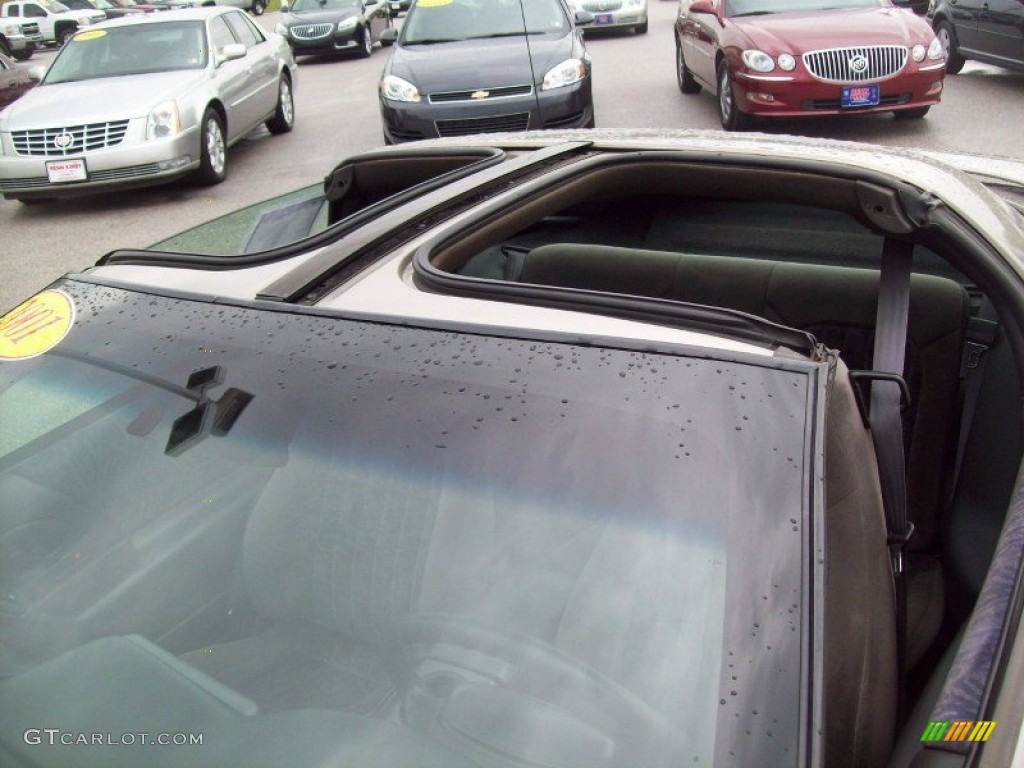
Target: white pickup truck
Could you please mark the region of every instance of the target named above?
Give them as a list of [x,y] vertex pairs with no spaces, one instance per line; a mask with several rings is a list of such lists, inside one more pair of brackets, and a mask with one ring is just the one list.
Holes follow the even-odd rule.
[[0,52],[21,61],[27,60],[42,43],[42,37],[37,23],[30,21],[11,18],[7,19],[0,18]]
[[0,18],[6,19],[10,18],[21,19],[37,23],[44,43],[62,45],[81,28],[97,23],[105,19],[105,13],[97,10],[72,10],[55,0],[12,0],[0,7]]

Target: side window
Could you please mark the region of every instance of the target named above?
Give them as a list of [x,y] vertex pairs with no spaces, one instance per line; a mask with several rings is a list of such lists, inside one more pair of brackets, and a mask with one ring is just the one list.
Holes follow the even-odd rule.
[[252,48],[263,41],[262,36],[257,36],[257,32],[253,27],[243,13],[230,13],[223,17],[237,38],[239,42],[245,44],[247,48]]
[[48,15],[46,12],[41,6],[30,4],[25,6],[25,16],[32,18],[44,18]]
[[230,44],[237,43],[236,39],[222,17],[218,16],[211,19],[210,26],[212,48],[213,52],[219,55],[225,46]]
[[3,16],[16,17],[20,16],[20,7],[12,5],[10,6],[4,6],[3,11]]

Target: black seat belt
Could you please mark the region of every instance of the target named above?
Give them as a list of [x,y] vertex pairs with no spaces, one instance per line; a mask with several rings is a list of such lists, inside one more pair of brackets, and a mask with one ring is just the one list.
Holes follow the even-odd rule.
[[947,489],[946,508],[952,505],[957,489],[970,431],[980,395],[984,372],[988,356],[987,352],[994,343],[999,327],[995,311],[987,297],[982,299],[976,315],[969,318],[966,333],[960,373],[964,386],[957,448],[952,475]]
[[[886,518],[889,548],[892,562],[896,603],[897,661],[899,692],[899,714],[901,721],[904,713],[907,631],[904,549],[914,527],[907,519],[907,505],[904,442],[901,414],[901,397],[905,388],[896,381],[876,378],[871,384],[869,419],[878,466],[883,506]],[[902,379],[907,336],[913,244],[886,237],[883,247],[874,343],[873,372],[893,375]]]

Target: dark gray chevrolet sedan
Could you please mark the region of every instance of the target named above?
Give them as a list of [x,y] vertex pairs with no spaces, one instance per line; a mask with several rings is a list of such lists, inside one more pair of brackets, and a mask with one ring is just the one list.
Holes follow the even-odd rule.
[[478,0],[421,0],[411,8],[401,34],[389,30],[384,40],[398,40],[380,81],[380,104],[385,142],[392,143],[432,137],[461,136],[475,133],[537,129],[593,127],[595,121],[590,64],[576,18],[593,20],[590,14],[571,12],[562,0],[500,0],[491,3]]

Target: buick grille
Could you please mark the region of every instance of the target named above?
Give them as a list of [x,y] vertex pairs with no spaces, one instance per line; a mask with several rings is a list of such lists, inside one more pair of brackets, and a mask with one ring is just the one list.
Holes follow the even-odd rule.
[[821,81],[839,83],[852,83],[877,81],[893,77],[901,71],[907,62],[908,50],[906,46],[866,46],[819,50],[803,54],[802,59],[805,67],[812,76]]
[[322,38],[328,36],[332,31],[335,25],[329,24],[296,25],[290,28],[291,35],[296,39],[307,40]]

